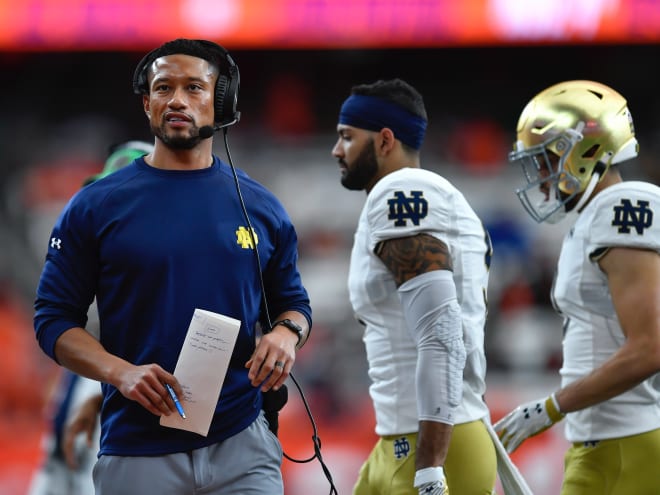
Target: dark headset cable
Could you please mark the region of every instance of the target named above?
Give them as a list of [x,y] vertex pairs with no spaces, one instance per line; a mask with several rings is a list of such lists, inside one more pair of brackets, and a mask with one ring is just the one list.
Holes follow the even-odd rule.
[[[294,463],[308,463],[317,458],[330,485],[330,490],[329,495],[337,495],[338,493],[329,469],[322,458],[321,449],[321,441],[318,435],[317,426],[312,413],[302,389],[292,372],[288,374],[297,389],[311,424],[313,431],[312,440],[314,448],[314,454],[310,457],[306,459],[296,459],[289,456],[283,451],[284,457]],[[238,177],[231,156],[228,144],[227,131],[228,127],[226,125],[223,129],[224,146],[232,173],[241,208],[247,224],[249,234],[252,238],[253,249],[257,265],[266,320],[269,328],[272,324],[268,309],[265,287],[261,271],[261,264],[253,229],[245,205],[240,188]]]

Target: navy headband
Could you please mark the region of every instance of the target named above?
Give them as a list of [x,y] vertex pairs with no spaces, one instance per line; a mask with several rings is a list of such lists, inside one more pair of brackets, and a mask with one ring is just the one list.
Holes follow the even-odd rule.
[[426,120],[413,114],[396,104],[374,96],[358,95],[353,94],[346,99],[341,108],[338,123],[377,132],[386,127],[392,130],[396,138],[405,144],[416,150],[420,149],[424,138],[427,125]]

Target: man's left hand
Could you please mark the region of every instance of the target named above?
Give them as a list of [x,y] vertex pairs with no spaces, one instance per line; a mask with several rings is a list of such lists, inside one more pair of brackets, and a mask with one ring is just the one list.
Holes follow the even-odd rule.
[[554,395],[554,394],[546,398],[533,401],[523,404],[519,406],[495,424],[494,427],[508,453],[512,453],[525,439],[538,434],[549,428],[565,416],[560,410]]

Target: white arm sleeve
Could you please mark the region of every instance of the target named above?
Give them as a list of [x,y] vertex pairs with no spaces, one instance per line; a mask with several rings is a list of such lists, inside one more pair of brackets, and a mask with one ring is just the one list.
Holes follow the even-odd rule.
[[461,310],[457,300],[455,286],[452,273],[446,270],[435,270],[417,276],[403,283],[398,289],[407,326],[417,346],[418,356],[416,376],[417,399],[419,420],[426,420],[453,424],[455,411],[462,398],[463,370],[465,365],[466,355],[462,332]]

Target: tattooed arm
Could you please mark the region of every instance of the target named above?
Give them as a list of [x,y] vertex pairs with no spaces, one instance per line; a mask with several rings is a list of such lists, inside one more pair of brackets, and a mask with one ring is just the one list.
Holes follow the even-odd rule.
[[416,469],[444,466],[454,421],[454,412],[460,401],[462,393],[462,373],[465,362],[465,350],[462,338],[462,328],[452,271],[453,267],[447,244],[425,233],[413,236],[386,240],[376,246],[375,253],[392,273],[400,295],[408,329],[417,346],[418,358],[416,382],[419,424]]
[[418,275],[434,270],[444,270],[453,271],[452,261],[446,244],[440,240],[428,234],[419,234],[415,236],[391,239],[379,242],[374,249],[375,253],[393,274],[397,287],[401,286],[406,281]]

